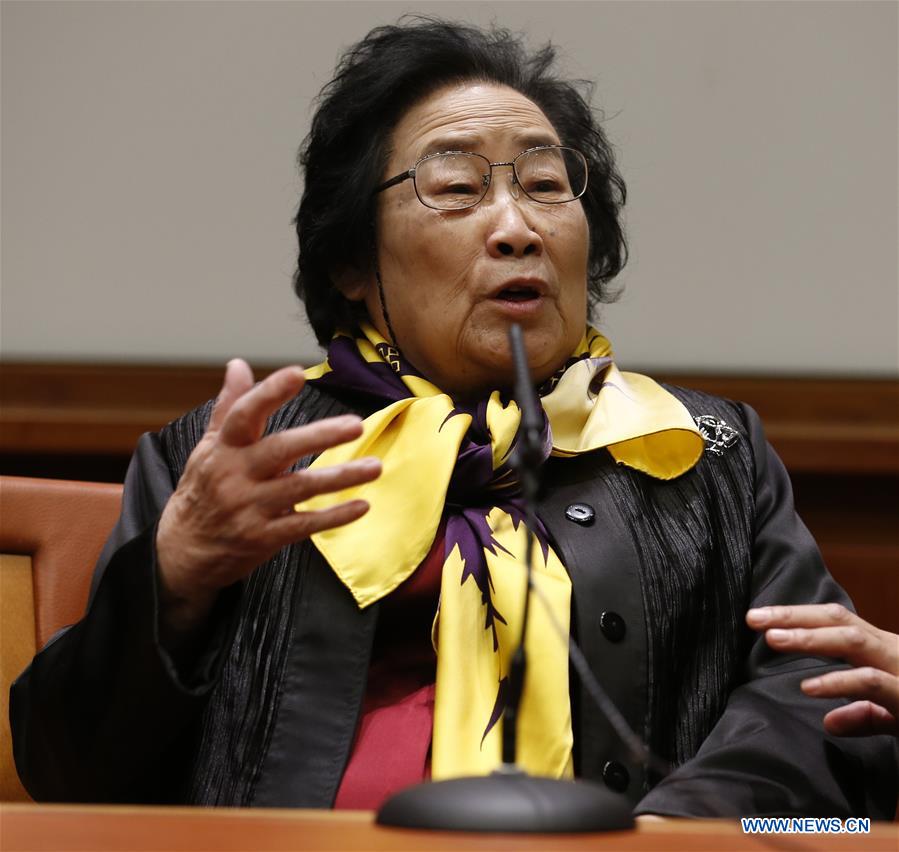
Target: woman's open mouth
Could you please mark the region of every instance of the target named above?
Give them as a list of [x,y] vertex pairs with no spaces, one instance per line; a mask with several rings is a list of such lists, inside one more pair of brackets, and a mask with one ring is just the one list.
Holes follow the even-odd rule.
[[543,293],[539,287],[515,284],[499,290],[493,295],[490,301],[501,314],[523,321],[532,316],[536,318],[542,311],[546,300]]
[[504,301],[517,303],[530,301],[539,299],[541,294],[536,288],[525,286],[514,285],[500,291],[494,298]]

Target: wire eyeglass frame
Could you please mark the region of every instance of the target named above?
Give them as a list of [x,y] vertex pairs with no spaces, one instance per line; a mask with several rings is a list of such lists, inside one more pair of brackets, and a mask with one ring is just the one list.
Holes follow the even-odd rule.
[[[569,203],[578,199],[585,194],[588,183],[588,166],[586,158],[578,149],[560,145],[542,145],[527,149],[518,154],[512,161],[491,163],[487,157],[470,151],[448,151],[431,153],[419,159],[412,168],[389,179],[375,188],[374,195],[412,178],[416,196],[421,203],[428,208],[444,211],[455,211],[469,209],[479,204],[486,196],[492,181],[494,167],[512,167],[512,185],[519,187],[526,196],[537,203],[550,205]],[[481,173],[482,183],[480,195],[470,203],[461,205],[439,206],[425,200],[419,188],[416,178],[417,173],[422,164],[438,158],[443,158],[453,155],[461,155],[481,160],[486,164],[487,170]],[[517,163],[523,157],[534,154],[540,151],[570,152],[578,157],[583,167],[583,187],[576,194],[572,189],[572,197],[552,201],[538,198],[530,194],[520,181]]]

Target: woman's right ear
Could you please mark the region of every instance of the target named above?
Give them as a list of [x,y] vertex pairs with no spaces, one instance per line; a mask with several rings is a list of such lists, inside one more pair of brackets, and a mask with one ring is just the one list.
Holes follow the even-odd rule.
[[350,263],[329,268],[329,277],[334,285],[347,300],[355,302],[364,300],[374,284],[376,278],[370,270],[362,270]]

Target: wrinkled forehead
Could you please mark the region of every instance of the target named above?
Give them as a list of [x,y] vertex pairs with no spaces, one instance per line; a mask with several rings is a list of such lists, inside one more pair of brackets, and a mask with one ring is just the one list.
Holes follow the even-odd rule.
[[527,148],[545,144],[560,144],[559,136],[544,113],[533,101],[511,88],[496,84],[476,81],[448,84],[415,104],[402,117],[392,132],[390,167],[407,168],[414,162],[428,154],[451,150],[463,150],[495,156],[512,156]]

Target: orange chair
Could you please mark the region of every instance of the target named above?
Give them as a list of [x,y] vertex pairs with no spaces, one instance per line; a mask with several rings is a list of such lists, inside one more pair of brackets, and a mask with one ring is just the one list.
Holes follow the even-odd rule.
[[19,782],[13,762],[8,716],[9,686],[57,630],[80,619],[86,607],[93,568],[104,543],[120,511],[122,485],[0,476],[0,715],[0,801],[28,801],[29,797]]

